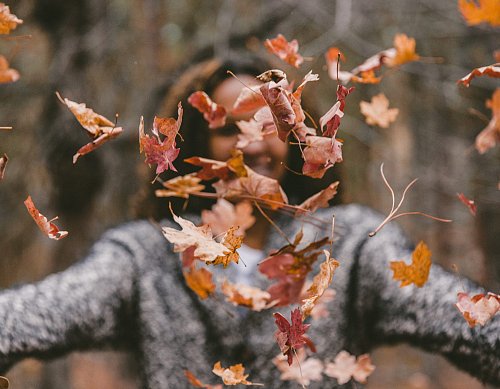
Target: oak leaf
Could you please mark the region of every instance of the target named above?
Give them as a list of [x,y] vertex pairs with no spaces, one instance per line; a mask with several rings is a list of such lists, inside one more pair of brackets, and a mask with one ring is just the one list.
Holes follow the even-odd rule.
[[196,91],[189,96],[187,101],[190,104],[200,112],[202,113],[204,118],[208,123],[210,129],[214,129],[225,126],[226,121],[227,112],[224,107],[213,102],[210,98],[205,92],[201,91]]
[[234,284],[228,281],[224,281],[221,288],[222,292],[226,297],[226,300],[238,306],[243,306],[255,311],[259,311],[270,308],[274,305],[270,300],[272,296],[267,292],[256,287],[240,284]]
[[488,23],[495,27],[500,25],[500,8],[497,0],[459,0],[458,5],[459,9],[468,25],[472,26],[484,23]]
[[390,266],[394,273],[392,279],[401,281],[400,288],[414,283],[418,287],[422,287],[426,282],[429,275],[431,264],[431,252],[426,244],[422,240],[416,247],[412,254],[412,262],[409,266],[403,261],[391,261]]
[[314,358],[306,358],[306,352],[303,348],[297,351],[297,359],[293,361],[292,365],[288,365],[286,357],[281,354],[272,359],[273,363],[281,373],[280,379],[284,381],[291,380],[296,381],[302,385],[309,385],[311,381],[322,381],[322,375],[324,368],[323,362],[321,360]]
[[477,151],[481,154],[483,154],[500,143],[500,88],[497,88],[493,94],[491,99],[486,100],[486,106],[492,110],[492,117],[486,128],[485,128],[476,136],[475,143],[475,147]]
[[465,86],[465,87],[469,87],[471,82],[474,78],[484,76],[488,76],[494,78],[500,78],[500,64],[494,64],[492,65],[486,66],[474,69],[468,74],[459,80],[458,79],[457,83]]
[[471,297],[466,293],[461,292],[457,294],[458,302],[455,304],[463,316],[467,321],[470,327],[472,328],[477,324],[483,325],[500,311],[500,296],[492,293],[482,294],[478,294]]
[[250,228],[255,222],[255,217],[252,216],[253,209],[251,204],[247,201],[240,202],[235,205],[224,199],[218,199],[217,203],[213,205],[211,210],[203,210],[201,215],[203,223],[209,225],[215,235],[218,235],[226,231],[232,226],[239,226],[239,228],[235,234],[244,236],[246,230]]
[[194,172],[183,176],[179,176],[161,183],[165,189],[159,189],[154,192],[157,197],[175,197],[188,198],[190,194],[201,192],[205,189],[204,185],[200,184],[201,179],[196,176]]
[[296,212],[296,216],[303,215],[308,211],[312,213],[313,212],[320,208],[325,208],[329,206],[329,202],[337,193],[337,189],[340,181],[336,181],[331,184],[326,188],[315,194],[307,199],[299,205],[299,208]]
[[0,157],[0,180],[3,180],[5,173],[6,167],[9,159],[7,155],[4,153],[2,157]]
[[474,201],[469,199],[462,193],[457,193],[457,196],[460,201],[465,205],[466,205],[473,216],[476,216],[477,208]]
[[30,195],[24,202],[24,203],[29,213],[40,229],[41,231],[51,239],[58,240],[65,238],[69,233],[66,231],[60,231],[59,228],[52,222],[58,219],[58,217],[49,220],[39,212],[39,211],[35,206]]
[[263,384],[249,382],[246,378],[250,375],[244,373],[245,369],[242,364],[233,365],[228,368],[223,368],[221,365],[220,360],[214,364],[212,372],[218,376],[221,377],[225,385],[236,385],[240,384],[247,385],[256,385],[260,386]]
[[375,96],[373,96],[370,103],[363,101],[360,102],[360,106],[361,112],[366,118],[366,123],[370,125],[376,125],[382,128],[388,128],[391,123],[395,121],[400,109],[395,108],[389,108],[389,101],[383,93],[382,93]]
[[9,6],[5,5],[4,3],[0,3],[0,34],[8,34],[18,26],[18,25],[23,23],[23,20],[20,19],[15,15],[10,12]]
[[205,299],[214,293],[216,286],[212,280],[212,273],[208,270],[204,268],[200,268],[198,269],[193,266],[188,270],[183,271],[183,273],[186,283],[190,289],[194,291],[202,300]]
[[324,373],[330,377],[336,378],[339,384],[342,385],[353,379],[361,383],[365,383],[368,376],[375,370],[375,366],[371,362],[371,360],[368,354],[360,355],[356,360],[355,356],[351,355],[346,351],[340,351],[335,358],[334,362],[327,363],[325,368]]
[[276,38],[272,39],[267,39],[264,43],[264,45],[269,52],[276,55],[282,60],[297,68],[303,63],[303,58],[298,52],[299,46],[296,38],[289,42],[287,40],[282,34],[278,34]]

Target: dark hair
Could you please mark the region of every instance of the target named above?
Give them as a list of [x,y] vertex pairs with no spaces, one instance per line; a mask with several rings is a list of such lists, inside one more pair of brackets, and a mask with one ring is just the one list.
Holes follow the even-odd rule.
[[[167,117],[177,117],[177,105],[180,100],[184,109],[183,120],[180,133],[185,141],[178,144],[181,153],[174,163],[179,173],[171,171],[161,174],[164,180],[196,171],[198,168],[185,162],[184,159],[194,156],[209,157],[208,143],[209,137],[208,125],[199,112],[186,102],[190,94],[198,90],[205,91],[210,97],[218,84],[232,76],[226,71],[230,70],[235,74],[247,74],[255,76],[262,73],[270,68],[268,61],[254,54],[235,53],[230,58],[204,60],[188,67],[185,71],[171,80],[159,93],[159,106],[156,112],[158,116]],[[323,188],[333,181],[332,168],[321,181],[296,174],[290,171],[301,172],[303,162],[299,146],[290,146],[289,156],[286,165],[288,169],[281,183],[282,186],[292,203],[299,203]],[[202,209],[209,208],[214,201],[191,196],[186,208],[184,199],[171,198],[167,200],[163,198],[154,200],[154,211],[147,215],[157,218],[168,217],[168,200],[178,210],[184,207],[190,212],[199,214]]]

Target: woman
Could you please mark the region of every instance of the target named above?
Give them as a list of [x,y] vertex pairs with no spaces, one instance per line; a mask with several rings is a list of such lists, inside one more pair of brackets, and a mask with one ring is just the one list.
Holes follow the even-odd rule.
[[[216,382],[209,371],[217,360],[225,366],[243,362],[251,376],[248,378],[272,388],[289,387],[271,361],[279,352],[274,336],[276,328],[271,312],[244,311],[214,299],[200,300],[185,284],[179,259],[158,229],[149,221],[137,221],[120,226],[106,233],[93,247],[87,257],[67,270],[50,276],[41,282],[4,291],[0,295],[0,371],[4,372],[16,362],[26,357],[51,358],[73,350],[106,347],[123,347],[137,354],[142,362],[143,386],[147,388],[174,388],[189,387],[183,371],[189,369],[205,382]],[[413,247],[395,224],[389,225],[372,239],[367,236],[381,221],[381,217],[366,207],[348,205],[318,211],[314,216],[329,223],[334,213],[336,219],[334,255],[341,263],[332,283],[336,297],[328,303],[329,316],[314,323],[307,333],[316,344],[318,359],[334,358],[342,349],[358,356],[378,345],[405,342],[443,355],[458,366],[486,382],[500,384],[499,319],[495,319],[483,327],[470,329],[454,307],[459,286],[463,284],[467,292],[480,293],[480,289],[471,282],[459,280],[436,265],[432,266],[429,280],[423,288],[408,287],[401,289],[391,276],[389,260],[410,258]],[[194,115],[182,97],[197,89],[208,91],[215,101],[228,107],[232,106],[240,87],[238,82],[224,74],[228,68],[237,73],[242,81],[252,81],[249,75],[261,71],[253,65],[236,66],[209,61],[193,69],[173,87],[165,103],[168,111],[182,99],[186,110],[182,133],[186,141],[181,146],[183,156],[203,155],[204,148],[208,157],[225,160],[235,143],[234,118],[229,118],[229,125],[221,130],[209,133],[188,122]],[[293,158],[283,143],[269,135],[263,141],[244,150],[250,166],[286,183],[285,171],[279,161]],[[247,231],[246,245],[265,254],[285,244],[282,236],[260,217],[253,228]],[[303,227],[305,243],[329,233],[287,217],[276,217],[276,224],[291,238]],[[336,380],[325,376],[322,382],[311,382],[310,388],[338,387]],[[265,281],[261,274],[243,272],[245,280],[255,285],[263,285]],[[228,277],[240,275],[241,263],[226,269]],[[190,205],[195,212],[204,205],[190,200]],[[188,173],[188,167],[175,163],[182,174]],[[175,223],[166,220],[163,225],[179,229]],[[292,188],[300,201],[301,186]],[[280,312],[288,316],[287,309],[281,307]]]

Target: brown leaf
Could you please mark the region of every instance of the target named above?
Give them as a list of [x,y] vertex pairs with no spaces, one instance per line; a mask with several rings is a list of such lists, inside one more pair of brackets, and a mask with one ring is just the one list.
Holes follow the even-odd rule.
[[208,389],[221,389],[224,387],[220,384],[216,385],[211,385],[202,383],[191,371],[185,369],[184,373],[190,384],[196,387]]
[[47,218],[41,214],[35,206],[30,195],[24,202],[24,203],[29,213],[40,229],[41,231],[51,239],[58,240],[65,238],[68,234],[68,231],[60,231],[58,227],[52,222],[58,219],[58,216],[48,221]]
[[7,83],[9,83],[17,81],[20,77],[19,73],[16,69],[9,68],[9,64],[7,60],[4,56],[0,55],[0,84]]
[[223,368],[221,365],[220,360],[214,364],[213,373],[222,378],[225,385],[236,385],[240,384],[247,385],[263,385],[258,383],[253,383],[245,379],[250,375],[244,373],[245,369],[242,364],[233,365],[228,368]]
[[272,307],[274,304],[270,302],[271,295],[267,292],[255,287],[241,284],[234,284],[227,281],[224,281],[221,289],[227,300],[237,306],[243,306],[255,311],[260,311]]
[[296,216],[302,215],[306,213],[305,211],[315,212],[318,208],[325,208],[329,206],[329,202],[337,193],[337,189],[340,181],[336,181],[328,186],[328,187],[315,194],[307,199],[299,205],[300,210],[299,208],[296,212]]
[[456,82],[469,88],[471,82],[475,77],[488,76],[494,78],[500,78],[500,67],[497,63],[492,65],[486,66],[474,69],[468,74]]
[[203,180],[210,180],[216,178],[225,180],[229,178],[231,173],[228,167],[226,162],[219,161],[211,159],[199,157],[193,157],[185,159],[185,162],[189,163],[193,165],[203,168],[194,174],[199,178]]
[[261,85],[253,85],[249,87],[244,87],[241,91],[232,108],[231,114],[237,115],[254,112],[266,105],[266,103],[259,90]]
[[239,258],[239,254],[235,251],[240,248],[244,237],[234,234],[238,227],[231,227],[226,233],[222,239],[222,243],[226,248],[223,254],[217,256],[214,260],[207,262],[215,265],[222,264],[225,269],[232,261],[238,264]]
[[190,194],[201,192],[205,189],[204,185],[200,184],[201,180],[200,178],[196,177],[195,173],[191,173],[183,176],[179,176],[162,183],[162,185],[167,189],[159,189],[154,192],[157,197],[175,197],[188,198]]
[[273,120],[277,130],[278,136],[284,143],[288,135],[293,128],[296,122],[296,114],[288,97],[288,93],[281,85],[271,81],[261,86],[260,89],[262,95],[270,109],[272,114]]
[[375,366],[371,362],[371,360],[368,354],[360,355],[356,361],[356,357],[351,355],[346,351],[341,351],[335,358],[334,363],[327,363],[325,368],[324,373],[330,377],[337,378],[338,384],[342,385],[353,379],[361,383],[365,383],[368,376],[375,370]]
[[202,300],[207,298],[215,292],[216,286],[212,280],[212,273],[208,270],[204,268],[196,269],[193,265],[189,270],[183,271],[183,273],[186,283],[190,289],[194,291]]
[[460,12],[461,12],[468,25],[472,26],[484,23],[488,23],[493,26],[500,26],[500,8],[497,0],[459,0],[458,4]]
[[382,128],[388,128],[390,124],[395,121],[400,109],[395,108],[389,109],[389,102],[385,95],[382,93],[375,96],[373,96],[370,103],[363,101],[360,102],[361,113],[366,116],[366,123],[370,125],[376,125]]
[[3,180],[5,173],[6,167],[9,159],[7,155],[4,153],[2,157],[0,157],[0,181]]
[[297,68],[303,63],[303,58],[298,52],[299,45],[297,40],[295,39],[289,42],[286,39],[282,34],[278,34],[277,38],[271,39],[267,39],[264,43],[264,45],[269,52],[277,56],[284,61]]
[[326,171],[337,163],[342,162],[342,144],[337,140],[333,138],[314,136],[307,136],[306,141],[307,146],[303,151],[303,155],[305,162],[302,169],[302,173],[307,176],[315,178],[322,178]]
[[214,129],[225,126],[226,118],[227,113],[224,107],[213,102],[210,98],[205,92],[201,91],[196,91],[189,96],[187,101],[190,104],[200,112],[202,113],[204,118],[208,123],[210,129]]
[[391,261],[390,266],[394,273],[392,279],[401,281],[400,288],[414,283],[418,287],[422,287],[426,282],[429,275],[431,264],[431,252],[426,244],[422,240],[412,253],[412,262],[409,266],[403,261]]
[[23,23],[23,21],[10,12],[9,6],[5,5],[4,3],[0,3],[0,34],[8,34],[18,26],[18,25]]
[[237,235],[244,236],[245,231],[251,227],[255,222],[255,217],[252,216],[253,209],[251,204],[247,201],[240,202],[235,205],[224,199],[218,199],[217,203],[213,205],[211,210],[203,210],[201,215],[203,223],[209,225],[215,235],[218,235],[226,231],[232,226],[238,226],[239,228],[236,232]]
[[484,294],[478,294],[471,297],[466,293],[461,292],[457,296],[459,301],[455,304],[463,316],[467,321],[470,327],[472,328],[477,324],[483,325],[500,311],[500,296],[492,293]]

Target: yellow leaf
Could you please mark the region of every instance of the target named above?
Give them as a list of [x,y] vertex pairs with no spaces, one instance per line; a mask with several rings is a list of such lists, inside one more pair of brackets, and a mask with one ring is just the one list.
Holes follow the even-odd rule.
[[427,281],[431,265],[431,252],[426,244],[422,240],[417,246],[412,254],[412,262],[409,266],[403,261],[391,261],[390,266],[394,273],[393,275],[393,279],[401,281],[400,288],[414,283],[418,287],[422,287]]

